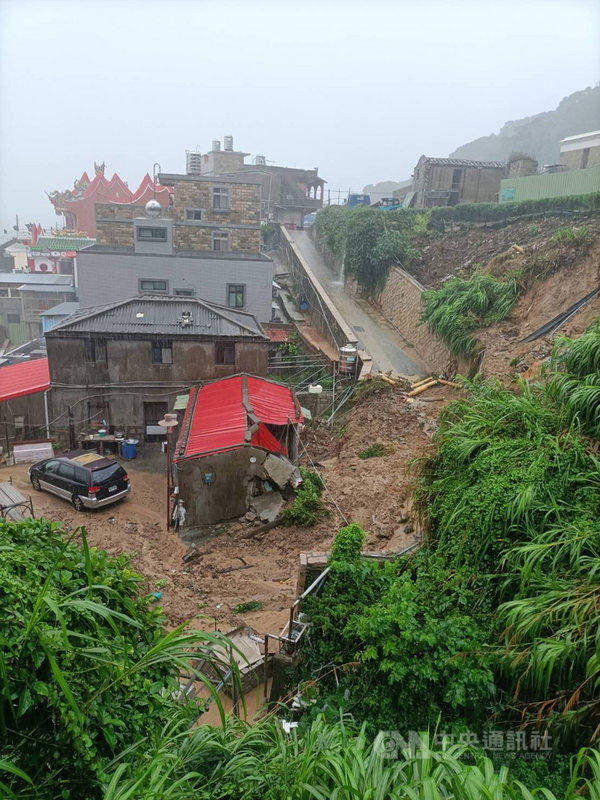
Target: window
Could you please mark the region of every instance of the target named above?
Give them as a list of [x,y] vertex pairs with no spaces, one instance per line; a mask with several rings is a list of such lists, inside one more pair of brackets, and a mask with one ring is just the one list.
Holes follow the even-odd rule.
[[58,470],[58,474],[59,476],[68,480],[74,480],[75,476],[75,469],[73,465],[68,464],[64,463],[60,463]]
[[220,252],[228,252],[230,249],[229,232],[213,232],[212,235],[212,250]]
[[175,288],[174,291],[175,296],[186,296],[191,297],[195,295],[195,290],[193,289],[181,288],[179,289]]
[[213,209],[218,210],[230,210],[230,189],[225,187],[213,187]]
[[223,365],[235,365],[235,343],[224,343],[218,342],[215,346],[215,363]]
[[202,209],[193,209],[185,208],[185,221],[202,221]]
[[8,288],[0,288],[0,297],[10,297]]
[[55,461],[49,461],[43,468],[42,466],[42,471],[49,474],[53,474],[57,473],[58,468],[61,462]]
[[243,309],[245,306],[245,285],[239,284],[228,284],[227,289],[227,304],[230,308]]
[[167,227],[159,227],[139,226],[137,229],[137,240],[142,242],[146,241],[163,242],[167,241]]
[[20,315],[18,314],[11,313],[7,313],[7,323],[10,324],[16,324],[20,322]]
[[168,341],[152,341],[152,364],[173,364],[172,353],[172,342]]
[[106,363],[107,359],[106,340],[102,339],[87,339],[84,341],[85,353],[85,360],[89,362],[102,362]]
[[168,289],[168,281],[161,279],[157,280],[151,279],[141,279],[139,284],[141,293],[148,292],[154,292],[167,293]]

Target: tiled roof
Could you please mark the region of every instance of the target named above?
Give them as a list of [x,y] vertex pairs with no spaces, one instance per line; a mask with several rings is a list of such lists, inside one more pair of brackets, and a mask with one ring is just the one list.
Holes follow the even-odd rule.
[[[50,337],[68,333],[119,334],[134,335],[231,337],[238,338],[257,338],[268,339],[255,317],[251,314],[190,297],[173,297],[150,295],[145,295],[95,308],[81,309],[54,327],[46,335]],[[184,318],[190,319],[190,324],[183,324]]]
[[61,237],[40,237],[36,245],[31,245],[31,252],[46,251],[56,251],[58,252],[77,251],[94,244],[96,240],[85,237],[70,237],[65,236]]
[[79,303],[77,302],[65,301],[47,310],[40,313],[40,316],[61,316],[70,315],[79,310]]

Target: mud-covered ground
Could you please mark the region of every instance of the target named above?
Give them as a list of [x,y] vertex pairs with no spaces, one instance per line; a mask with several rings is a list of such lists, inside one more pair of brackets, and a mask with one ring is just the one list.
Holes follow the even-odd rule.
[[[126,463],[132,484],[132,494],[118,505],[78,514],[68,503],[49,494],[32,491],[25,464],[0,469],[0,481],[11,479],[24,494],[33,496],[35,516],[59,521],[68,533],[84,524],[90,544],[113,554],[129,553],[134,566],[145,578],[144,590],[161,592],[161,603],[172,626],[190,620],[197,628],[227,630],[245,621],[261,633],[278,633],[285,623],[295,592],[300,552],[327,551],[337,530],[347,522],[359,522],[368,534],[367,547],[371,550],[397,551],[414,542],[418,531],[410,512],[409,487],[414,475],[408,470],[412,459],[426,453],[435,425],[426,402],[407,402],[398,388],[378,388],[374,381],[363,398],[344,414],[333,429],[322,425],[305,429],[302,462],[321,473],[327,486],[323,498],[330,515],[313,528],[277,527],[255,538],[252,525],[235,521],[220,526],[215,533],[194,545],[198,556],[186,563],[182,560],[188,548],[173,531],[166,532],[164,476],[136,470],[131,462]],[[357,454],[377,441],[385,446],[386,455],[361,460]],[[236,604],[259,600],[263,609],[240,616],[233,613]],[[439,405],[435,398],[436,390],[430,390],[431,407]]]

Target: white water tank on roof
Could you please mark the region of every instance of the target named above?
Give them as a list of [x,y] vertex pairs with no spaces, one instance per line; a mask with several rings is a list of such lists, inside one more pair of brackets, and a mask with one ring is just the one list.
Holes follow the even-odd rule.
[[229,135],[225,136],[224,137],[224,150],[227,151],[233,151],[233,136]]

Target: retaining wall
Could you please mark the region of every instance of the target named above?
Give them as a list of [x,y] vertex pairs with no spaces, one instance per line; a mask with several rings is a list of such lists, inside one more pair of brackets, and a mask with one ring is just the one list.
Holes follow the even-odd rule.
[[357,346],[358,341],[355,333],[345,321],[325,291],[294,243],[285,227],[281,225],[282,245],[292,272],[297,283],[306,297],[308,305],[308,314],[312,323],[337,350],[347,344]]

